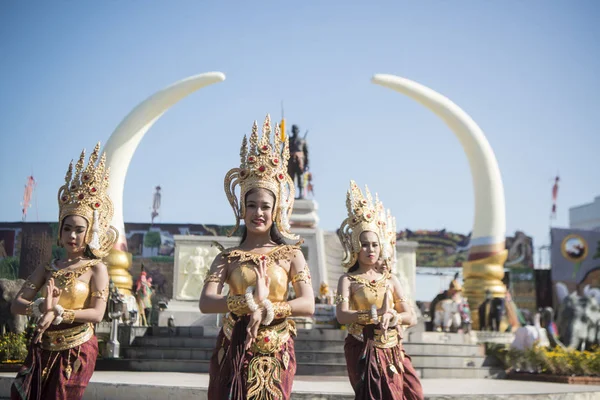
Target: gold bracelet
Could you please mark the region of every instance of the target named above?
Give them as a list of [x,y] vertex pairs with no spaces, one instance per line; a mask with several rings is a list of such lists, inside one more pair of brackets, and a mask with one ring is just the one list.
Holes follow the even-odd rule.
[[74,310],[71,310],[65,309],[62,314],[62,323],[71,324],[74,322],[75,316]]
[[292,314],[291,307],[288,302],[275,302],[277,303],[273,303],[274,317],[276,319],[286,318]]

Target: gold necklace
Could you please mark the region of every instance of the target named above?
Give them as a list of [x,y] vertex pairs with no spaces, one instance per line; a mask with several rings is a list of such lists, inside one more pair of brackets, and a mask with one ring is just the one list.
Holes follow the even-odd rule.
[[61,269],[57,269],[55,261],[52,265],[53,271],[51,268],[52,276],[56,280],[56,285],[62,288],[72,287],[75,283],[75,280],[85,273],[93,266],[101,262],[100,258],[88,261],[80,266],[70,270],[65,268]]
[[389,277],[389,273],[385,273],[378,279],[374,279],[370,280],[359,276],[351,275],[347,275],[350,280],[362,285],[373,293],[377,299],[379,295],[378,289],[387,284],[387,280]]

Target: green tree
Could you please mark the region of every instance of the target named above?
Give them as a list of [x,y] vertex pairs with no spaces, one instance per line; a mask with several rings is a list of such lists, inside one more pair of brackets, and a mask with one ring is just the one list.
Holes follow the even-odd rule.
[[0,279],[7,279],[14,280],[18,278],[19,270],[19,265],[20,261],[18,257],[14,256],[12,257],[5,257],[0,260]]
[[155,231],[150,231],[145,234],[144,239],[144,246],[149,248],[156,249],[158,254],[158,248],[160,247],[161,243],[161,237],[159,232]]

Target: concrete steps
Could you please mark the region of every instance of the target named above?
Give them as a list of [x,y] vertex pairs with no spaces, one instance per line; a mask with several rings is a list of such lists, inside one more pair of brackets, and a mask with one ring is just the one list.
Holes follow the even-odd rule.
[[[167,372],[208,372],[208,367],[216,342],[217,329],[202,327],[151,327],[147,328],[135,327],[125,327],[120,329],[121,359],[98,359],[98,370],[162,371]],[[464,338],[444,334],[416,336],[428,342],[405,342],[405,350],[411,357],[413,365],[422,378],[482,378],[503,376],[504,371],[494,360],[485,356],[483,346],[464,342]],[[347,372],[343,347],[347,332],[342,330],[322,329],[299,330],[295,343],[298,375],[346,376]]]

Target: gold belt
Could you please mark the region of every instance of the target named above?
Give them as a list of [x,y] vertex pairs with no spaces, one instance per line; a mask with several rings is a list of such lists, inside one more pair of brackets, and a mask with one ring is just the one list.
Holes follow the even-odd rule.
[[[286,319],[285,321],[271,326],[261,326],[259,329],[256,340],[252,344],[251,350],[256,353],[267,354],[272,354],[280,350],[284,344],[288,341],[291,335],[296,336],[297,332],[296,326],[294,320]],[[236,322],[231,315],[228,313],[225,319],[223,329],[224,333],[228,340],[231,340],[233,328]]]
[[45,331],[42,337],[41,346],[43,350],[60,351],[76,347],[88,341],[94,334],[94,330],[91,323],[87,323],[75,327],[61,330]]
[[[399,343],[399,337],[398,332],[396,328],[389,328],[384,335],[384,331],[380,329],[374,329],[374,346],[380,348],[389,348],[397,346]],[[363,335],[363,331],[364,325],[356,323],[349,324],[347,329],[349,334],[350,334],[358,340],[362,342],[364,341]]]

